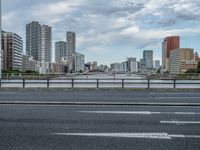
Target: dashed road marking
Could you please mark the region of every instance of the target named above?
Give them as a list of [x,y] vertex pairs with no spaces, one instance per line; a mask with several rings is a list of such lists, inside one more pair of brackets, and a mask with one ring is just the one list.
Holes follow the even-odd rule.
[[52,133],[52,135],[65,136],[75,136],[92,137],[106,137],[123,138],[128,138],[145,139],[160,139],[171,140],[175,138],[196,138],[200,139],[200,135],[184,135],[163,133]]
[[160,121],[161,124],[175,124],[179,125],[184,124],[200,124],[200,121],[179,121],[173,120],[171,121]]
[[82,113],[97,114],[129,114],[144,115],[155,115],[153,114],[157,115],[155,114],[162,115],[200,115],[200,113],[198,112],[159,112],[143,111],[79,111],[77,112]]

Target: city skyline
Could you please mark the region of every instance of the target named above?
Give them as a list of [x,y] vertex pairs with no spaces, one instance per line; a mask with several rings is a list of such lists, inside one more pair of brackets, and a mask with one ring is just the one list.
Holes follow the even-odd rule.
[[[23,42],[25,43],[25,25],[33,20],[52,26],[53,38],[53,53],[55,52],[54,45],[56,41],[65,41],[65,35],[67,31],[73,31],[77,33],[77,51],[86,55],[86,61],[98,61],[99,64],[109,64],[113,62],[122,62],[128,57],[135,57],[139,60],[142,56],[143,50],[148,49],[154,50],[155,56],[154,60],[161,60],[162,54],[162,41],[166,36],[177,35],[181,36],[181,47],[186,48],[194,48],[194,50],[199,52],[200,46],[198,43],[200,36],[199,18],[196,9],[200,6],[200,2],[194,0],[190,1],[184,0],[176,3],[166,1],[158,2],[155,0],[147,1],[143,0],[136,2],[131,0],[121,1],[102,1],[78,0],[74,2],[66,0],[60,0],[56,1],[48,0],[40,1],[36,0],[33,2],[25,0],[18,1],[4,0],[2,2],[2,16],[3,30],[17,33],[19,35],[23,38]],[[23,14],[31,14],[24,17],[19,16]],[[175,15],[168,15],[173,12]],[[51,57],[55,59],[55,54]]]

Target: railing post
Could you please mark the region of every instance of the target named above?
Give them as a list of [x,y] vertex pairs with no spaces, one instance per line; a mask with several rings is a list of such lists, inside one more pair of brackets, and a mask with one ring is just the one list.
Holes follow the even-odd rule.
[[99,88],[99,79],[97,79],[97,88]]
[[176,87],[176,79],[174,79],[173,86],[175,90]]
[[74,88],[74,79],[72,79],[71,82],[72,86],[70,87]]
[[25,79],[23,79],[23,88],[25,88]]
[[47,78],[47,88],[49,88],[50,82],[49,83],[49,78]]
[[147,82],[148,86],[148,89],[150,89],[150,79],[148,79],[148,84]]
[[124,79],[122,79],[122,88],[124,88]]

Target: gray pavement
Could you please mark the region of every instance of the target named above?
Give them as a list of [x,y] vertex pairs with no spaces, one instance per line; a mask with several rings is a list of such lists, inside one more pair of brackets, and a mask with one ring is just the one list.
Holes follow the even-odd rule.
[[27,101],[48,102],[144,102],[173,103],[178,102],[185,103],[196,103],[200,102],[200,92],[172,92],[174,91],[168,92],[161,92],[163,91],[155,92],[158,90],[152,91],[140,91],[136,92],[129,90],[75,90],[71,90],[61,91],[57,90],[53,91],[27,91],[23,91],[18,90],[14,91],[0,91],[0,101],[24,101],[29,102]]
[[[164,106],[160,107],[150,106],[131,106],[125,105],[119,106],[103,105],[105,106],[95,105],[76,105],[72,106],[62,105],[36,105],[32,104],[28,105],[14,104],[10,105],[0,105],[0,149],[5,150],[123,150],[169,150],[200,150],[200,107],[183,106],[175,107]],[[42,91],[26,92],[22,91],[8,92],[0,92],[0,101],[33,101],[37,102],[41,101],[52,102],[60,101],[67,102],[71,101],[90,102],[100,102],[104,101],[117,102],[138,102],[177,103],[193,102],[200,103],[200,94],[193,92],[161,92],[163,93],[122,91],[114,90],[115,91],[59,91]]]

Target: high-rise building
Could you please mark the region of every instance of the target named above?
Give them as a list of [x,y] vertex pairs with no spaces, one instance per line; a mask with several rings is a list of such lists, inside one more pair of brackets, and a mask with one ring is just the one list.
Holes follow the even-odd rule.
[[31,57],[32,56],[34,60],[39,61],[41,61],[42,60],[41,55],[41,41],[42,39],[41,34],[42,30],[41,26],[38,21],[34,21],[26,25],[26,51],[27,55]]
[[67,45],[66,49],[67,51],[68,67],[69,72],[74,72],[75,70],[75,66],[73,64],[74,60],[72,59],[74,58],[73,55],[75,54],[76,50],[76,36],[75,32],[68,31],[66,35],[66,39]]
[[42,25],[42,33],[41,31],[42,35],[41,42],[42,43],[41,46],[41,61],[44,62],[50,62],[52,61],[51,56],[52,58],[52,28],[50,26],[46,25]]
[[63,57],[67,57],[67,55],[66,51],[67,53],[66,48],[66,42],[62,41],[58,41],[60,42],[56,42],[55,45],[55,61],[57,62],[61,61]]
[[155,69],[160,69],[160,62],[161,61],[157,60],[155,62]]
[[[174,74],[178,74],[183,73],[183,69],[185,70],[185,66],[188,62],[192,62],[194,59],[194,50],[189,48],[178,48],[180,49],[175,49],[170,51],[170,73]],[[184,68],[182,68],[183,66]]]
[[169,71],[170,57],[170,51],[172,51],[172,50],[180,48],[180,37],[178,36],[169,36],[171,37],[166,37],[163,42],[162,45],[162,68],[168,71]]
[[76,50],[76,36],[75,32],[73,32],[69,31],[68,33],[67,31],[67,55],[69,59],[73,54],[75,54]]
[[153,50],[144,50],[143,53],[143,58],[145,62],[146,69],[153,69]]
[[74,60],[75,72],[83,72],[85,68],[85,56],[83,54],[75,52],[77,53],[73,54],[74,59],[72,60]]
[[10,32],[6,32],[2,31],[1,34],[2,41],[1,41],[3,53],[3,68],[1,69],[8,70],[22,70],[22,61],[23,43],[22,38],[18,35],[14,33]]
[[42,27],[39,22],[35,21],[32,22],[26,25],[26,51],[27,55],[31,57],[32,56],[34,60],[42,62],[51,62],[52,48],[52,28],[46,25],[42,25]]

